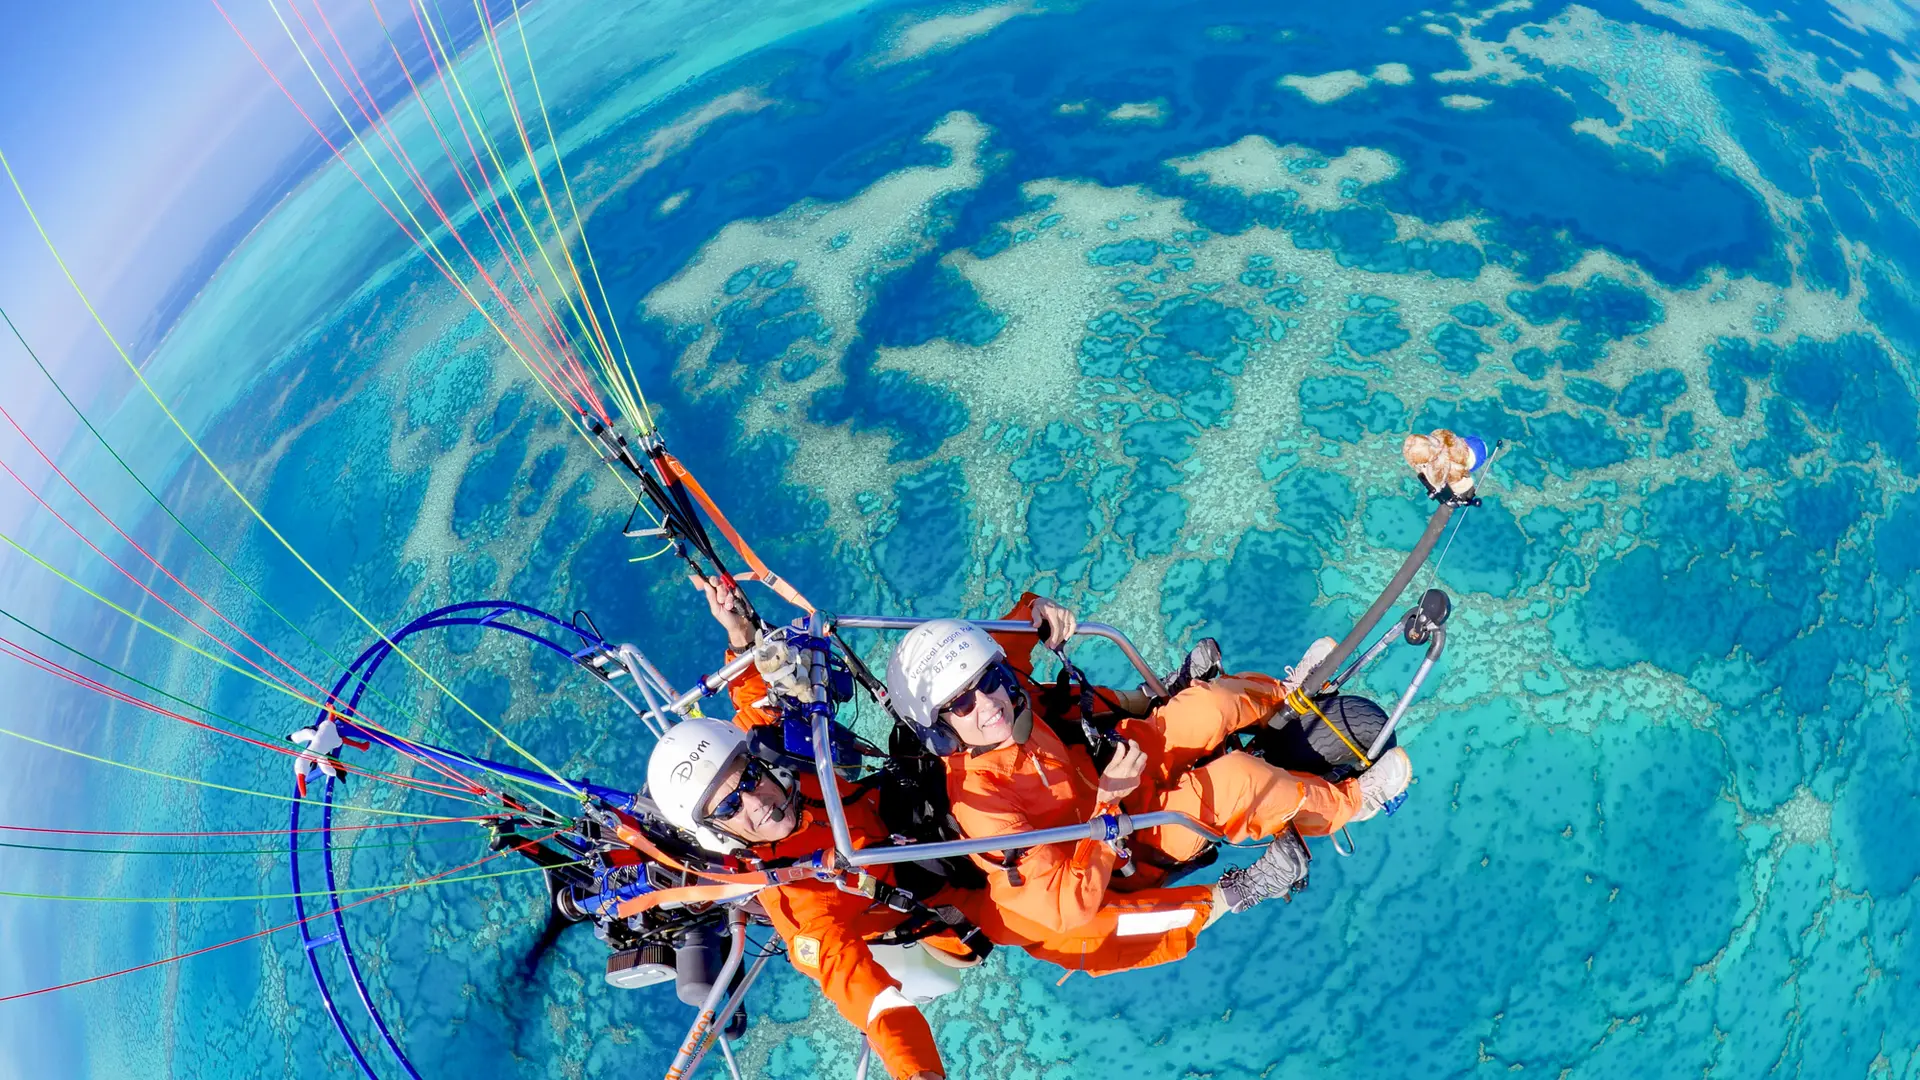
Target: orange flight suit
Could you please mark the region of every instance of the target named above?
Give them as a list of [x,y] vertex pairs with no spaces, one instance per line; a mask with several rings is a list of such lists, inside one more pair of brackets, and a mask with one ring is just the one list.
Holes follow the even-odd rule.
[[[843,1016],[866,1036],[890,1074],[901,1079],[923,1071],[945,1074],[929,1025],[917,1007],[899,993],[898,983],[874,959],[866,941],[897,926],[905,916],[823,881],[799,881],[764,890],[758,896],[795,967],[816,980]],[[995,945],[1021,947],[1038,959],[1096,975],[1177,960],[1189,952],[1210,911],[1210,888],[1200,887],[1155,890],[1156,896],[1114,897],[1098,915],[1064,934],[1006,915],[985,890],[948,888],[920,900],[928,906],[954,906]],[[804,797],[800,827],[781,843],[755,846],[750,855],[763,860],[805,858],[834,847],[830,826],[817,801],[820,791],[811,773],[800,780]],[[768,691],[759,674],[751,669],[729,688],[736,709],[735,724],[750,729],[778,722],[779,717],[758,704]],[[857,848],[891,839],[877,811],[878,791],[871,791],[845,805],[849,832]],[[964,958],[968,951],[950,930],[923,938],[920,945]],[[868,868],[877,877],[894,884],[889,866]]]
[[[829,881],[800,880],[767,889],[757,897],[788,951],[790,963],[816,981],[844,1018],[865,1034],[877,1058],[892,1076],[901,1080],[922,1072],[945,1073],[929,1024],[913,1002],[900,993],[898,982],[874,959],[867,942],[899,925],[907,916],[856,893],[848,892]],[[749,853],[759,860],[803,859],[835,848],[830,824],[819,802],[818,780],[809,773],[799,778],[803,797],[800,827],[780,843],[755,845]],[[748,729],[779,722],[779,716],[756,704],[768,691],[760,675],[751,668],[729,690],[736,707],[735,724]],[[891,838],[877,811],[877,789],[845,804],[848,827],[857,848]],[[930,906],[954,905],[979,927],[976,916],[992,910],[982,891],[947,888],[921,901]],[[964,958],[968,951],[949,929],[921,940],[921,945]],[[894,885],[891,869],[885,865],[869,868],[874,876]]]
[[[1226,753],[1197,768],[1194,763],[1217,748],[1233,732],[1264,722],[1285,697],[1280,682],[1264,675],[1244,673],[1190,686],[1146,717],[1120,720],[1117,733],[1141,746],[1148,760],[1138,788],[1121,803],[1125,811],[1178,810],[1236,842],[1271,837],[1293,822],[1307,835],[1325,835],[1343,826],[1362,805],[1357,780],[1334,785],[1319,777],[1281,770],[1243,752]],[[963,752],[946,758],[949,794],[955,818],[966,836],[986,836],[1084,823],[1115,808],[1097,804],[1098,772],[1084,746],[1066,746],[1044,718],[1039,718],[1026,741],[981,753]],[[1160,876],[1144,865],[1131,879],[1114,877],[1119,858],[1111,844],[1089,839],[1029,848],[1011,870],[991,857],[977,860],[989,871],[989,891],[1008,926],[1038,936],[1066,937],[1114,921],[1113,904],[1142,902],[1163,911],[1194,890],[1153,888]],[[1207,841],[1187,829],[1173,826],[1141,832],[1129,844],[1154,848],[1175,862],[1196,856]],[[1032,681],[1031,636],[1007,634],[998,636],[1036,711],[1045,706]],[[1028,618],[1034,596],[1028,593],[1005,619]]]

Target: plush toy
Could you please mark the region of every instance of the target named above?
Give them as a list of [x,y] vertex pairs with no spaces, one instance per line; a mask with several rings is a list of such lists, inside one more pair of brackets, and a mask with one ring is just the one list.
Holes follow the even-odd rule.
[[1475,437],[1458,435],[1448,429],[1439,429],[1427,435],[1409,435],[1403,444],[1403,456],[1433,491],[1449,487],[1456,496],[1465,496],[1471,493],[1474,482],[1473,471],[1487,459],[1486,443]]

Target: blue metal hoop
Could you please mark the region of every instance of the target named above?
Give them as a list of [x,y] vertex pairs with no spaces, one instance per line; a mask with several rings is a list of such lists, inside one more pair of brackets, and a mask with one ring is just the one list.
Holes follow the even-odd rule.
[[[336,715],[335,705],[350,682],[354,685],[342,711],[353,715],[372,678],[402,640],[426,631],[464,625],[499,630],[530,640],[576,663],[607,645],[598,633],[526,605],[502,599],[451,604],[420,616],[362,652],[332,687],[318,716],[320,721]],[[329,775],[324,788],[321,839],[327,903],[332,915],[333,930],[318,935],[309,916],[301,888],[300,801],[293,802],[288,832],[292,889],[303,949],[327,1013],[363,1076],[370,1080],[381,1078],[348,1028],[317,955],[327,945],[338,945],[359,1000],[397,1063],[412,1080],[422,1080],[376,1005],[358,964],[341,907],[332,847],[332,823],[335,783]],[[575,650],[540,633],[500,621],[517,613],[579,637],[582,646]],[[343,734],[351,733],[392,748],[417,752],[428,749],[394,736],[339,721]],[[457,765],[478,764],[477,760],[442,752],[430,756]],[[583,783],[591,795],[625,797],[624,793]]]

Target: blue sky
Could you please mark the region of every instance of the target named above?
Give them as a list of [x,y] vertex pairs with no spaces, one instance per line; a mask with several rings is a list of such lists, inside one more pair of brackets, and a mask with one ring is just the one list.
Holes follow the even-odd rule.
[[[251,226],[327,156],[325,148],[272,83],[211,0],[69,0],[61,4],[19,5],[0,44],[0,143],[58,246],[116,333],[139,357],[149,351],[185,302]],[[117,358],[75,299],[9,188],[0,196],[0,301],[50,366],[93,401],[118,400],[128,381]],[[220,0],[233,21],[317,116],[327,113],[266,0]],[[324,0],[329,19],[354,48],[357,60],[377,66],[384,53],[367,0]],[[63,431],[63,420],[34,382],[10,378],[26,360],[8,334],[0,338],[0,371],[8,380],[9,403]],[[389,19],[405,17],[405,0],[381,0]],[[314,0],[301,0],[310,18]]]
[[[63,0],[59,3],[10,5],[0,49],[0,147],[72,269],[121,340],[140,358],[246,230],[326,158],[325,148],[282,96],[209,0]],[[126,395],[132,380],[49,256],[9,186],[0,186],[0,303],[80,403],[102,409]],[[0,1009],[0,1078],[74,1074],[82,1019],[74,1004],[56,995]],[[45,950],[58,948],[60,921],[45,905],[0,899],[0,987],[14,991],[58,968]],[[0,327],[0,400],[50,451],[65,443],[73,423],[9,333]],[[80,776],[12,746],[0,748],[0,770],[35,768],[33,784],[0,784],[0,823],[49,824],[59,809],[44,798],[49,787],[78,791]],[[262,54],[300,92],[312,95],[311,84],[264,0],[221,0]],[[326,0],[329,18],[357,46],[375,46],[366,0]],[[0,596],[26,607],[47,599],[39,585],[9,564],[0,568]],[[26,709],[10,710],[10,725],[39,731],[58,696],[36,680]],[[0,477],[0,526],[12,531],[26,515],[26,497]],[[0,455],[17,467],[30,452],[9,430],[0,441]],[[0,683],[14,682],[13,661],[0,659]]]

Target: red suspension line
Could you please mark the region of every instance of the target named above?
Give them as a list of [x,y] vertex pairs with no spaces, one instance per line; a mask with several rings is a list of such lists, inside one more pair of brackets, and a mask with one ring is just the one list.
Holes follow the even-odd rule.
[[410,828],[452,823],[481,823],[499,820],[509,815],[497,814],[488,816],[458,817],[360,824],[296,829],[197,831],[152,831],[90,830],[0,825],[0,831],[79,836],[158,838],[203,838],[302,834],[400,828]]
[[[39,505],[83,542],[86,546],[149,596],[294,697],[317,709],[322,707],[319,701],[311,698],[180,610],[103,551],[62,515],[54,509],[4,461],[0,459],[0,468],[16,481]],[[183,589],[187,587],[134,542],[47,457],[4,409],[0,407],[0,413],[72,489],[152,563]],[[483,793],[485,789],[451,768],[424,756],[401,750],[402,754],[453,780],[471,794]],[[319,691],[319,686],[286,661],[273,656]],[[212,609],[211,605],[188,588],[189,593]],[[382,730],[376,725],[361,718],[371,729]],[[256,646],[266,649],[249,636]]]
[[[332,54],[319,39],[295,0],[286,0],[310,41],[362,117],[372,129],[381,144],[400,166],[403,173],[425,199],[428,205],[492,287],[493,280],[486,272],[477,256],[473,253],[404,147],[403,142],[374,102],[373,94],[367,87],[350,55],[338,39],[317,0],[315,4],[316,10],[340,54],[342,60],[365,96],[365,102],[333,62]],[[538,343],[538,337],[513,305],[507,304],[510,316],[529,343]],[[557,378],[562,374],[560,359],[547,353],[544,345],[536,344],[548,366],[548,372]],[[570,350],[564,339],[556,339],[555,346],[562,356]],[[501,253],[512,269],[513,263],[502,246]],[[495,294],[506,304],[505,295],[495,286]],[[522,293],[532,299],[522,284]],[[589,400],[593,401],[590,390],[586,390]],[[479,207],[476,201],[474,208],[478,213]],[[495,245],[500,246],[496,236]]]
[[[333,156],[368,193],[379,207],[431,264],[458,290],[467,296],[485,318],[486,313],[447,264],[430,252],[423,238],[417,235],[378,195],[360,172],[347,159],[339,146],[333,142],[291,92],[233,20],[218,0],[209,0],[252,56],[301,117],[328,148]],[[576,410],[585,416],[585,410],[564,387],[554,387],[549,385]],[[604,408],[596,403],[596,409],[604,413]]]
[[[179,721],[193,727],[219,734],[290,757],[299,757],[302,751],[291,746],[276,745],[216,726],[169,710],[65,667],[1,635],[0,652],[35,668],[101,694],[112,700]],[[353,772],[425,793],[471,801],[467,796],[485,790],[456,792],[442,789],[449,786],[370,769],[358,768],[339,762],[344,771]]]
[[509,853],[510,849],[492,853],[478,860],[361,899],[327,908],[304,917],[212,945],[95,976],[8,995],[0,996],[0,1003],[22,999],[68,989],[170,964],[263,937],[352,908],[401,893],[475,867]]
[[[549,333],[559,340],[566,340],[566,335],[553,304],[546,294],[538,276],[493,186],[492,178],[468,131],[463,110],[454,100],[450,76],[441,70],[438,50],[417,9],[409,0],[409,7],[446,100],[462,136],[481,182],[487,192],[495,214],[521,263],[525,264],[539,302],[535,307]],[[414,93],[421,100],[423,113],[450,160],[454,162],[464,188],[485,222],[487,215],[466,179],[466,173],[457,160],[457,156],[448,144],[403,56],[388,34],[390,48]],[[580,365],[576,350],[566,354],[581,381],[590,382]],[[367,0],[384,32],[388,28],[376,0]],[[503,186],[510,181],[502,175]],[[494,242],[499,247],[499,239],[495,235]]]

